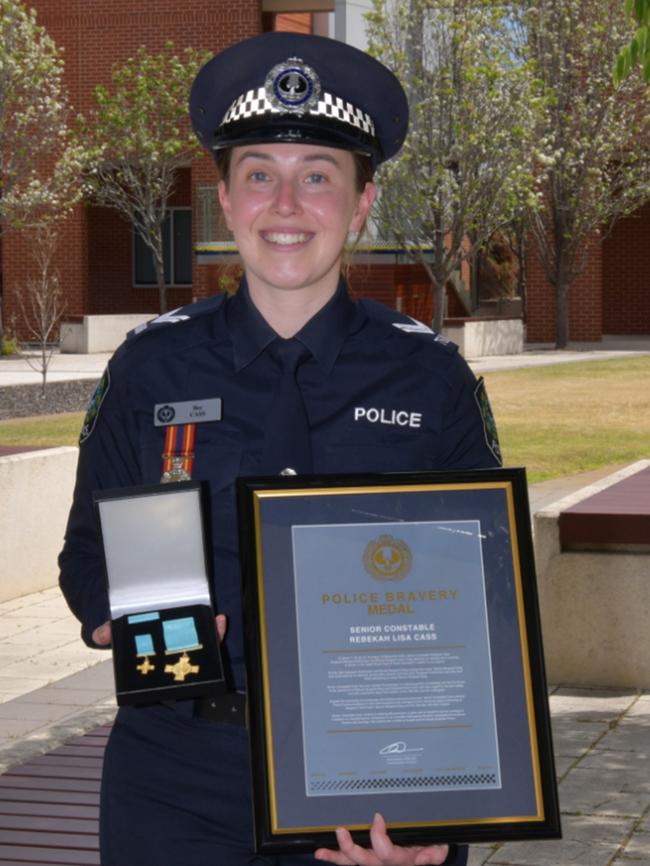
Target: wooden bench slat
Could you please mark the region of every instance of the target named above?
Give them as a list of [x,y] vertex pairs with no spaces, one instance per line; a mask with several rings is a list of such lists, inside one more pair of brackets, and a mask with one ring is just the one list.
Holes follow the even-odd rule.
[[80,798],[80,803],[54,803],[34,801],[31,795],[24,801],[17,801],[16,797],[9,801],[0,800],[0,815],[34,815],[48,817],[73,818],[81,818],[93,820],[99,820],[99,807],[85,805],[85,798]]
[[11,774],[8,773],[0,777],[0,788],[29,788],[47,790],[64,790],[82,792],[98,792],[100,788],[99,782],[95,781],[64,779],[55,779],[40,777],[26,776]]
[[51,790],[35,788],[24,789],[16,787],[8,787],[4,788],[0,787],[0,808],[5,809],[5,802],[28,802],[44,804],[55,804],[99,806],[99,789],[95,792],[63,791],[57,789]]
[[88,768],[101,769],[103,762],[103,757],[87,756],[75,756],[63,755],[56,753],[49,753],[28,761],[29,765],[47,766]]
[[99,851],[54,850],[47,848],[26,848],[18,846],[0,844],[0,862],[4,865],[13,862],[23,866],[27,863],[33,866],[37,863],[41,863],[45,866],[52,864],[65,864],[65,866],[100,866]]
[[54,749],[46,754],[50,755],[65,756],[84,758],[98,759],[102,761],[105,749],[105,745],[75,745],[67,744]]
[[[2,866],[52,866],[52,859],[47,862],[40,861],[35,861],[31,859],[19,861],[15,860],[8,860],[3,858],[0,862],[1,862]],[[69,861],[64,865],[69,866]]]
[[3,839],[3,830],[23,830],[59,833],[76,833],[97,835],[99,831],[99,823],[97,819],[87,819],[76,817],[47,816],[37,815],[0,815],[0,839]]
[[11,845],[58,849],[65,848],[73,850],[97,850],[97,836],[93,834],[81,834],[38,831],[10,830],[3,829],[0,835],[0,841],[5,845]]
[[80,767],[71,767],[59,764],[42,764],[39,762],[31,761],[27,763],[13,767],[10,771],[8,775],[14,777],[18,776],[23,777],[38,777],[69,780],[101,780],[101,767],[97,768],[93,767],[86,768]]

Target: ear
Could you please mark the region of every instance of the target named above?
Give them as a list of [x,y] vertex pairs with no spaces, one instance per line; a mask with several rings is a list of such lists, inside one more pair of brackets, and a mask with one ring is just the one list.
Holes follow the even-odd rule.
[[372,182],[366,182],[364,189],[358,199],[352,219],[350,224],[349,231],[354,233],[359,232],[363,229],[369,214],[372,205],[376,197],[376,185]]
[[220,205],[221,206],[228,229],[232,231],[231,218],[231,206],[230,199],[226,182],[224,180],[220,180],[218,184],[218,194]]

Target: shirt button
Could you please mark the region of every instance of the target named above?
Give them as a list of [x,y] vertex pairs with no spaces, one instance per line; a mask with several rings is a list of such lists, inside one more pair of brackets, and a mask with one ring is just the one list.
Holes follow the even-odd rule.
[[296,470],[290,467],[285,467],[279,474],[282,476],[293,476],[297,475],[297,474]]

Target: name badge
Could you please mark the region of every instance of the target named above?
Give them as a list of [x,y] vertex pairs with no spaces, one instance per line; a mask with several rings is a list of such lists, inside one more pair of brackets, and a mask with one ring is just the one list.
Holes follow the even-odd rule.
[[213,399],[158,404],[154,405],[154,423],[156,427],[215,421],[220,421],[222,417],[222,398],[211,398]]

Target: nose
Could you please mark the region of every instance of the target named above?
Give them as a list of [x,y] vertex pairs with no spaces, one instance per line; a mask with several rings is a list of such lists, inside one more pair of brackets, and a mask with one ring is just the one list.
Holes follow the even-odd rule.
[[286,216],[292,215],[301,212],[301,208],[295,185],[291,179],[282,179],[278,185],[274,203],[274,209],[279,215]]

